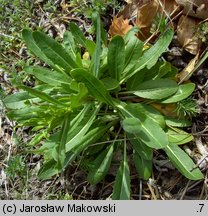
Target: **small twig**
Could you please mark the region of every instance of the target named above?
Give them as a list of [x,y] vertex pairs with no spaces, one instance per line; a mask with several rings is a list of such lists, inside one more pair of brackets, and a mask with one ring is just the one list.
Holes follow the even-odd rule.
[[139,179],[139,200],[142,200],[142,181],[143,180]]
[[184,197],[187,191],[189,185],[191,181],[189,180],[186,185],[185,189],[184,189],[180,198],[181,201]]

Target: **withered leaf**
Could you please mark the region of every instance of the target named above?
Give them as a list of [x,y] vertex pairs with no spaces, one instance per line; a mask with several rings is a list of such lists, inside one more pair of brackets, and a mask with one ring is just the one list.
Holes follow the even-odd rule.
[[183,12],[183,14],[195,17],[201,19],[207,19],[208,17],[208,1],[206,0],[176,0],[177,4],[184,7]]
[[117,17],[115,16],[113,19],[112,23],[109,30],[109,33],[112,37],[116,35],[124,36],[132,27],[133,26],[129,24],[129,20],[128,19],[124,19],[123,16]]
[[181,83],[188,80],[191,76],[192,75],[192,71],[193,71],[196,65],[196,63],[199,57],[199,53],[197,53],[197,54],[188,64],[177,76],[177,78],[178,78],[180,82],[178,83]]
[[196,36],[196,31],[199,21],[193,18],[182,15],[179,20],[177,28],[177,35],[179,43],[181,44],[184,49],[192,54],[196,55],[198,53],[200,46],[200,41]]
[[159,6],[157,2],[156,1],[152,1],[144,5],[139,9],[136,22],[136,25],[140,27],[141,28],[145,28],[150,26],[158,10]]

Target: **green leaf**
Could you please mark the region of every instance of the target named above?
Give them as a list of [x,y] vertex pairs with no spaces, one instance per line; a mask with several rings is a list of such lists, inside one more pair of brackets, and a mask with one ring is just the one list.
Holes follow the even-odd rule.
[[171,144],[164,148],[164,149],[169,158],[174,165],[181,173],[183,175],[187,178],[191,180],[199,180],[203,178],[203,174],[201,172],[196,166],[192,160],[178,145]]
[[80,45],[86,48],[90,54],[92,56],[94,53],[96,46],[94,42],[86,38],[85,37],[83,33],[80,29],[75,23],[71,22],[69,25],[72,36],[73,34],[74,39],[78,45]]
[[126,132],[133,134],[140,138],[143,143],[152,148],[159,149],[163,148],[169,144],[167,137],[167,136],[163,130],[156,124],[150,119],[144,116],[141,116],[140,119],[136,118],[128,118],[123,120],[123,127]]
[[132,68],[141,56],[142,55],[143,47],[144,43],[138,39],[139,38],[134,35],[136,34],[133,34],[128,40],[126,45],[125,54],[125,65],[124,74],[129,72],[127,71]]
[[47,123],[47,119],[50,118],[50,117],[47,112],[43,112],[46,110],[45,109],[39,106],[25,106],[19,109],[15,109],[7,113],[7,115],[8,117],[17,121],[18,121],[19,124],[24,124],[29,121],[39,118],[39,121],[35,124],[39,124],[40,127],[41,119],[42,117]]
[[178,89],[176,93],[170,97],[166,99],[161,101],[161,103],[174,103],[182,100],[186,98],[191,95],[195,88],[195,84],[193,83],[186,83],[188,84],[179,85]]
[[64,164],[66,155],[66,149],[67,135],[70,129],[70,116],[71,118],[70,114],[67,114],[64,118],[64,123],[63,121],[62,127],[60,133],[60,140],[58,144],[58,167],[59,169],[63,169]]
[[127,136],[129,140],[132,145],[134,150],[140,155],[140,157],[144,158],[146,160],[150,160],[153,156],[153,149],[148,146],[141,141],[140,138],[132,134],[128,133],[127,132]]
[[133,155],[133,158],[135,166],[140,178],[145,179],[143,180],[147,180],[151,177],[152,171],[152,160],[147,160],[141,157],[139,153],[135,151]]
[[92,57],[95,52],[96,48],[96,44],[92,41],[87,39],[86,42],[86,47],[90,55],[91,55]]
[[129,200],[130,198],[130,173],[127,159],[126,152],[126,146],[124,143],[124,157],[123,161],[122,161],[118,171],[116,177],[113,189],[112,199],[115,200]]
[[76,56],[76,63],[79,68],[83,68],[82,58],[80,53],[77,53]]
[[157,70],[156,77],[155,75],[154,79],[159,79],[163,77],[171,71],[172,67],[171,68],[171,63],[164,61],[162,65],[160,67],[158,72]]
[[65,49],[69,54],[70,55],[73,57],[74,60],[76,56],[76,47],[74,39],[72,33],[68,31],[65,31],[63,37],[63,44]]
[[36,43],[33,37],[32,32],[26,29],[25,28],[22,32],[22,36],[24,40],[25,41],[27,46],[33,53],[47,64],[54,68],[55,66],[53,62],[45,55],[41,49]]
[[75,23],[71,22],[70,21],[69,27],[72,34],[74,38],[74,39],[77,43],[82,45],[82,46],[86,47],[86,39],[83,33],[80,29]]
[[186,119],[175,119],[165,116],[165,121],[168,126],[179,127],[188,127],[192,125],[192,122]]
[[99,74],[101,54],[101,26],[99,14],[95,12],[95,13],[92,14],[92,20],[96,30],[96,48],[94,54],[93,54],[91,63],[90,67],[93,75],[97,78],[99,78]]
[[25,107],[26,105],[25,103],[30,99],[34,97],[28,94],[30,93],[23,91],[17,93],[10,95],[9,95],[4,99],[4,103],[7,108],[14,109],[19,109]]
[[54,175],[59,173],[60,171],[60,169],[58,169],[56,161],[53,159],[50,160],[44,163],[38,172],[38,177],[40,180],[44,180],[49,179]]
[[[9,95],[3,100],[6,107],[12,109],[19,109],[28,106],[28,102],[37,102],[41,99],[38,98],[33,95],[29,94],[30,93],[25,91],[21,91],[14,94],[10,95]],[[34,89],[38,90],[42,92],[49,93],[52,89],[52,87],[47,85],[42,85],[34,87]]]
[[51,103],[55,105],[62,106],[66,106],[68,105],[64,104],[48,95],[48,94],[45,93],[40,91],[33,88],[33,89],[26,86],[18,86],[22,89],[35,96],[43,100],[44,101]]
[[112,90],[119,89],[119,82],[116,80],[110,77],[108,77],[101,79],[101,80],[105,86],[107,90]]
[[128,92],[129,91],[135,91],[133,90],[137,89],[138,85],[139,85],[143,82],[145,75],[147,71],[146,69],[142,69],[132,76],[127,80],[127,85],[126,83],[127,87],[126,86]]
[[168,139],[166,134],[159,125],[159,124],[155,123],[152,119],[145,115],[141,112],[139,110],[135,110],[133,106],[132,108],[131,105],[123,105],[119,104],[121,105],[117,105],[117,107],[122,114],[124,119],[123,122],[123,127],[126,132],[133,134],[149,147],[159,149],[164,147],[168,145],[169,144]]
[[149,80],[155,80],[155,78],[159,73],[160,69],[164,63],[165,62],[161,61],[158,60],[156,64],[149,69],[146,68],[146,67],[141,70],[138,70],[140,71],[136,73],[138,73],[143,72],[141,73],[145,73],[144,80],[148,81]]
[[40,143],[40,142],[42,139],[47,137],[47,132],[49,131],[46,130],[44,130],[40,132],[36,135],[35,136],[27,145],[30,146],[34,146],[39,143]]
[[98,100],[105,103],[110,105],[113,106],[113,102],[111,97],[109,93],[105,87],[103,83],[94,76],[85,70],[83,69],[74,69],[71,73],[72,77],[73,77],[79,82],[83,82],[88,89],[89,93],[93,96]]
[[83,101],[84,101],[88,93],[88,91],[84,84],[83,83],[79,83],[78,86],[78,93],[76,94],[71,94],[71,109],[76,109],[78,107],[83,105]]
[[[151,48],[146,51],[140,60],[141,62],[145,62],[146,67],[149,69],[157,62],[159,57],[160,57],[163,52],[165,52],[169,45],[172,40],[174,32],[172,29],[168,29],[159,39]],[[141,67],[141,63],[138,63],[140,64],[136,65],[137,70]],[[147,60],[149,61],[146,61]]]
[[96,143],[106,132],[112,125],[108,125],[96,127],[87,132],[80,141],[79,144],[70,151],[69,150],[66,154],[65,167],[67,167],[69,163],[70,163],[84,150],[92,144]]
[[66,143],[66,152],[70,151],[71,150],[77,146],[78,146],[81,141],[82,141],[83,137],[87,132],[91,126],[100,108],[101,107],[97,107],[97,108],[91,111],[89,111],[88,116],[84,120],[81,114],[80,118],[83,120],[81,121],[75,117],[80,124],[78,125],[77,123],[77,128],[73,127],[69,130]]
[[165,98],[172,95],[178,90],[178,86],[176,82],[172,80],[168,79],[160,79],[156,80],[151,80],[144,82],[138,86],[134,93],[136,95],[143,98],[159,100],[160,99]]
[[149,69],[153,66],[154,66],[163,52],[165,52],[169,45],[172,40],[173,35],[173,31],[172,29],[168,29],[151,48],[147,50],[132,68],[124,73],[122,77],[122,79],[120,83],[122,83],[126,80],[132,76],[137,72],[145,67],[146,67]]
[[120,81],[120,78],[124,68],[125,58],[125,44],[123,38],[120,36],[115,36],[111,41],[108,48],[108,54],[107,58],[109,71],[110,76],[118,81]]
[[49,70],[49,69],[38,66],[31,66],[29,67],[25,67],[24,70],[25,72],[33,75],[38,79],[43,82],[47,83],[54,86],[61,85],[62,83],[69,84],[70,84],[71,80],[71,79],[67,74],[58,72],[58,71]]
[[179,145],[187,143],[193,140],[193,136],[190,134],[184,131],[177,128],[171,128],[173,129],[168,128],[166,134],[167,132],[169,142],[173,144]]
[[104,178],[108,171],[111,164],[113,153],[114,146],[113,144],[106,149],[102,151],[94,161],[93,164],[94,164],[93,168],[89,173],[87,178],[90,183],[92,184],[96,184],[98,183]]
[[37,45],[44,54],[49,59],[56,65],[57,65],[65,70],[67,73],[71,71],[71,69],[73,69],[77,67],[77,66],[73,59],[63,47],[62,45],[61,45],[53,39],[45,34],[41,32],[35,31],[32,35]]
[[156,109],[149,105],[140,103],[132,103],[127,105],[127,109],[130,109],[136,116],[140,116],[140,114],[144,114],[146,116],[151,119],[162,128],[165,128],[166,124],[164,116],[158,111]]

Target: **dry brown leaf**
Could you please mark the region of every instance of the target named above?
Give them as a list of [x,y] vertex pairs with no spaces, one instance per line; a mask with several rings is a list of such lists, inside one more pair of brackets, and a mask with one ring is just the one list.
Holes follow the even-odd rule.
[[152,1],[144,5],[139,9],[136,22],[136,25],[140,27],[138,28],[143,28],[150,27],[151,24],[158,11],[159,6],[157,2],[156,1]]
[[192,75],[192,71],[193,71],[196,65],[196,63],[199,57],[199,53],[197,53],[197,54],[188,64],[177,76],[178,80],[179,78],[179,83],[181,83],[188,80],[191,76]]
[[138,13],[137,20],[136,22],[139,27],[143,28],[143,27],[145,28],[151,25],[151,24],[157,13],[163,14],[169,17],[174,14],[173,13],[177,11],[178,6],[175,1],[176,0],[151,0],[153,1],[149,2],[141,7],[139,8]]
[[178,6],[175,1],[176,0],[151,0],[151,1],[145,4],[141,7],[138,9],[138,13],[137,17],[136,24],[140,28],[140,32],[138,37],[142,40],[149,38],[151,35],[150,30],[154,20],[155,20],[157,14],[158,15],[164,15],[164,17],[170,17],[175,15],[178,11]]
[[177,116],[176,111],[176,104],[165,104],[151,103],[150,105],[154,107],[156,109],[162,113],[166,116],[172,117],[176,117]]
[[184,16],[182,15],[179,20],[177,28],[177,35],[179,43],[181,44],[184,49],[192,54],[196,55],[198,53],[200,46],[200,41],[196,36],[196,31],[199,21],[193,18]]
[[[177,13],[179,8],[178,4],[174,1],[176,0],[160,0],[160,3],[161,1],[161,7],[160,11],[164,13],[169,16],[173,16],[175,12],[176,13]],[[159,1],[159,0],[156,0],[158,1]]]
[[123,10],[118,13],[118,17],[121,16],[122,16],[127,19],[131,19],[137,16],[138,10],[141,6],[153,0],[127,0],[127,4],[128,3]]
[[129,24],[129,20],[128,19],[124,19],[123,16],[119,16],[121,17],[114,17],[111,25],[109,31],[109,33],[112,37],[116,35],[124,36],[132,27],[133,26]]
[[201,19],[207,19],[208,17],[208,0],[176,0],[177,4],[184,7],[183,12],[186,15],[192,16]]
[[123,10],[119,12],[117,17],[123,16],[124,19],[130,19],[137,15],[138,8],[137,5],[131,4],[127,4]]
[[159,6],[157,2],[153,0],[152,1],[145,4],[139,8],[137,15],[136,24],[139,28],[140,30],[138,34],[138,38],[141,40],[145,40],[151,36],[150,30],[153,20],[156,15],[158,11]]

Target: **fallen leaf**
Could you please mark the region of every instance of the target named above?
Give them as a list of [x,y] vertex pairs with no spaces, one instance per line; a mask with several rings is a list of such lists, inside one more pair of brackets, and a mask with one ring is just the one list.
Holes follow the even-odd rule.
[[133,26],[129,24],[129,20],[128,19],[124,19],[123,16],[117,17],[115,16],[113,19],[112,23],[109,30],[109,33],[112,37],[116,35],[124,36],[132,27]]
[[175,1],[176,0],[162,0],[160,6],[161,4],[161,12],[165,13],[167,17],[168,16],[171,17],[175,15],[181,11],[179,6],[178,5]]
[[153,0],[126,0],[127,4],[128,3],[124,8],[123,10],[118,13],[118,17],[120,16],[124,16],[122,17],[129,19],[136,17],[139,9],[141,6]]
[[154,103],[149,104],[152,106],[160,112],[166,116],[172,117],[176,117],[177,116],[176,109],[176,107],[177,109],[176,104],[164,104]]
[[183,14],[195,17],[201,19],[207,19],[208,17],[208,1],[206,0],[176,0],[177,4],[184,7],[183,12]]
[[192,54],[196,55],[198,52],[201,44],[200,41],[196,35],[196,31],[199,21],[193,18],[182,15],[179,20],[177,28],[177,35],[178,41],[184,49]]
[[199,56],[199,53],[197,53],[197,54],[188,64],[177,76],[177,77],[179,80],[179,84],[183,82],[188,80],[191,76],[192,74],[192,70],[193,72],[195,67]]
[[178,6],[174,0],[159,0],[161,1],[155,0],[151,0],[151,1],[143,5],[138,9],[138,13],[136,21],[136,25],[139,26],[140,30],[138,37],[142,40],[149,38],[151,35],[150,30],[154,23],[157,21],[158,17],[164,18],[169,17],[169,19],[177,13],[178,13]]
[[136,24],[139,28],[143,28],[150,27],[151,24],[158,11],[159,5],[156,1],[152,1],[144,5],[139,9],[137,17]]
[[145,4],[141,7],[139,8],[137,18],[136,23],[139,27],[144,28],[150,26],[157,13],[162,14],[164,14],[164,17],[167,16],[169,17],[173,15],[173,13],[177,11],[178,6],[175,1],[176,0],[159,0],[161,1],[155,0],[151,0],[151,1]]

